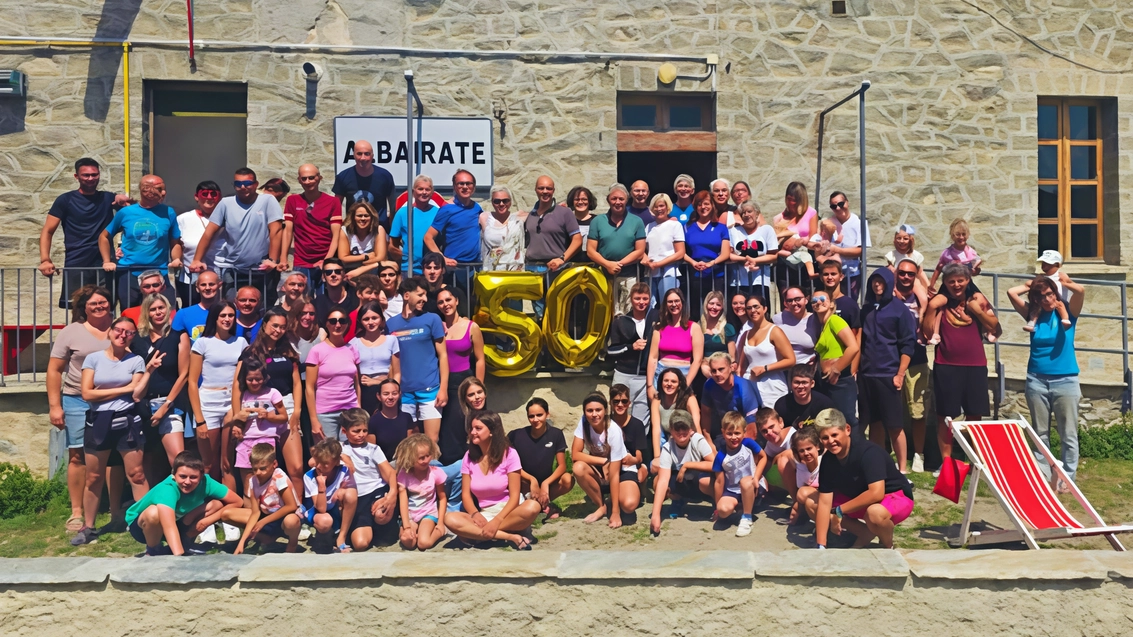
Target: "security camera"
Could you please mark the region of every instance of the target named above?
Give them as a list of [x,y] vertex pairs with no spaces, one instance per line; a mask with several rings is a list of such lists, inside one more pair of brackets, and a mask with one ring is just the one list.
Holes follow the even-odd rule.
[[308,80],[317,81],[323,76],[323,70],[321,66],[312,62],[303,62],[302,69]]

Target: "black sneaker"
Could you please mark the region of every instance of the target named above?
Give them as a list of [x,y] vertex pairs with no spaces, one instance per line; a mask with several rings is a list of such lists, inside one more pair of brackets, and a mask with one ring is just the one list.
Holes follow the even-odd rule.
[[71,540],[71,546],[80,546],[94,542],[97,538],[97,533],[92,527],[83,526]]

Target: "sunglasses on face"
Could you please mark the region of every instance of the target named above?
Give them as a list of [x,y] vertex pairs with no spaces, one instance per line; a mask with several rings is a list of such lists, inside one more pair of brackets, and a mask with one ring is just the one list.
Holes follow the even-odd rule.
[[299,314],[302,316],[315,316],[316,314],[315,312],[311,311],[304,311]]
[[617,405],[621,405],[628,404],[630,403],[629,399],[613,399],[610,404]]
[[504,199],[492,199],[493,206],[494,205],[501,205],[508,204],[512,201],[511,200],[506,198]]
[[217,199],[221,197],[220,190],[206,189],[197,192],[197,196],[198,196],[204,199]]
[[328,318],[325,322],[329,325],[346,325],[350,322],[348,318]]
[[234,186],[238,188],[245,187],[251,187],[255,186],[257,182],[254,180],[238,180],[233,182]]
[[340,276],[344,273],[342,269],[328,269],[323,271],[324,276]]
[[827,301],[827,297],[823,296],[815,296],[817,297],[813,297],[811,303],[814,304],[823,303]]
[[899,271],[897,273],[898,278],[899,277],[913,277],[917,274],[915,272]]
[[846,205],[846,201],[843,201],[839,202],[831,203],[830,206],[831,209],[835,209],[844,208]]

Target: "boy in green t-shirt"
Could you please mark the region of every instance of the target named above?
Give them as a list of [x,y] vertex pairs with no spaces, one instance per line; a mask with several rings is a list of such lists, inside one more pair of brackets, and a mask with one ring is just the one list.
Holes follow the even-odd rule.
[[172,474],[149,491],[143,498],[128,509],[125,519],[132,537],[146,546],[146,556],[159,554],[163,537],[173,555],[185,555],[183,534],[192,539],[205,529],[221,520],[229,521],[226,512],[240,508],[243,500],[225,486],[205,474],[202,459],[189,452],[181,452],[174,460]]

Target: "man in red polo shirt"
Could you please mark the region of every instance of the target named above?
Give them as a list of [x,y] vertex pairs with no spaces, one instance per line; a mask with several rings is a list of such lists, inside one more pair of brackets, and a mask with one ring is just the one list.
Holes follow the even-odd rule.
[[311,292],[318,293],[322,288],[321,268],[324,260],[337,255],[337,241],[341,232],[342,218],[341,209],[336,198],[319,190],[322,179],[319,169],[314,164],[304,164],[298,168],[298,179],[303,192],[287,197],[284,208],[284,226],[282,247],[281,270],[287,270],[286,263],[289,252],[294,246],[294,269],[307,275]]

